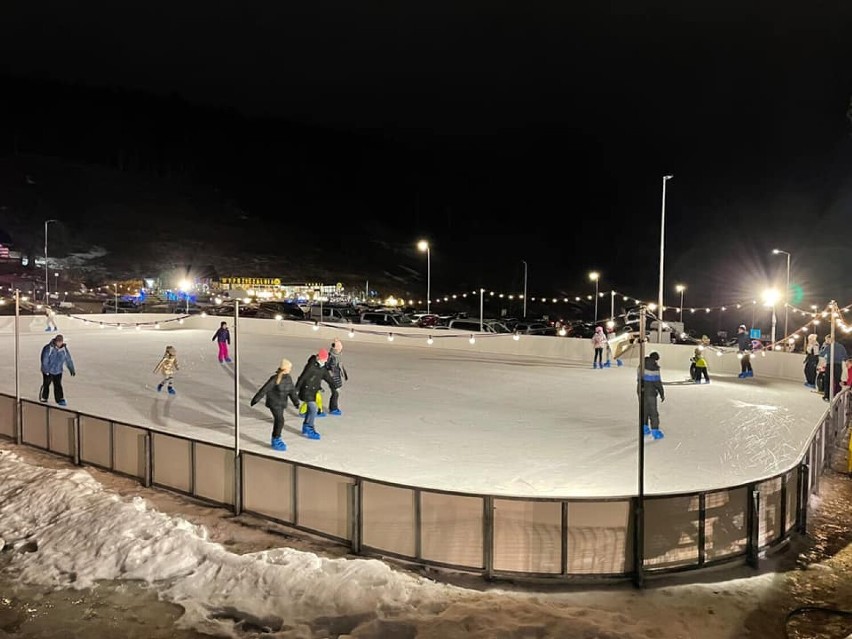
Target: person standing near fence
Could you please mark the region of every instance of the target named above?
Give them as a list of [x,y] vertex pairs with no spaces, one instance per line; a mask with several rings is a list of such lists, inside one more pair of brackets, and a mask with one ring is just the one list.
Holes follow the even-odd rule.
[[65,366],[72,377],[76,375],[76,371],[73,360],[61,334],[57,334],[42,350],[40,360],[43,379],[39,398],[41,402],[48,402],[50,385],[53,384],[55,401],[62,407],[67,405],[62,384],[62,377]]
[[604,368],[605,366],[603,359],[604,350],[608,348],[608,341],[602,326],[595,326],[595,332],[592,338],[592,343],[594,351],[593,368]]
[[220,326],[214,334],[211,341],[216,341],[218,344],[218,359],[219,363],[229,363],[232,361],[229,356],[230,333],[226,321],[221,321]]
[[750,361],[753,348],[752,341],[750,337],[746,326],[742,324],[738,327],[737,344],[739,353],[741,368],[741,373],[737,376],[742,379],[744,378],[753,377],[753,369]]
[[840,383],[842,374],[843,364],[848,358],[846,348],[839,342],[832,343],[831,335],[825,337],[825,341],[820,353],[820,357],[825,357],[826,365],[824,380],[823,401],[829,401],[832,394],[837,395],[841,389]]
[[818,343],[818,335],[815,333],[810,333],[807,338],[804,363],[805,386],[812,389],[816,388],[817,369],[819,360],[820,347]]

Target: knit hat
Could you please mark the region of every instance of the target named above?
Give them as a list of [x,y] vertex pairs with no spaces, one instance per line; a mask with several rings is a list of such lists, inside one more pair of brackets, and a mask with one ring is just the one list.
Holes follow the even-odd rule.
[[741,324],[738,328],[738,330],[747,330],[747,327],[743,324]]
[[603,328],[600,326],[596,326],[595,328],[595,332],[598,333],[599,333],[603,332]]
[[660,359],[659,353],[656,352],[656,351],[649,353],[648,357],[656,361]]
[[317,354],[317,360],[321,362],[324,362],[328,360],[329,354],[327,350],[325,349],[320,349]]

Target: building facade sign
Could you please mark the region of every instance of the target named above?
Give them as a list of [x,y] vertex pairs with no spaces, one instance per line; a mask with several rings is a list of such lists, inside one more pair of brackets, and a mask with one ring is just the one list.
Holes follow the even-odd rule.
[[238,277],[223,277],[219,279],[220,284],[232,286],[281,286],[281,278]]

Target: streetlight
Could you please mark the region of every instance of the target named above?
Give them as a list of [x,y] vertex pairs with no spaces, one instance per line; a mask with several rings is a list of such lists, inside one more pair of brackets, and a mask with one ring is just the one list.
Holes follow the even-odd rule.
[[595,308],[594,321],[596,325],[598,316],[598,293],[600,274],[595,271],[589,273],[589,279],[595,282]]
[[527,312],[527,297],[528,265],[526,261],[522,260],[524,267],[524,286],[523,309],[523,316],[526,320]]
[[418,249],[422,252],[426,252],[427,258],[427,314],[430,314],[431,296],[431,269],[430,246],[426,240],[420,240],[417,245]]
[[662,179],[662,194],[661,217],[660,261],[659,272],[658,306],[659,310],[658,325],[658,343],[662,343],[663,319],[663,306],[664,262],[665,215],[666,203],[666,185],[667,181],[673,178],[673,175],[664,175]]
[[58,219],[49,219],[44,221],[44,246],[45,290],[45,303],[49,304],[49,292],[48,258],[48,225],[51,223],[58,222]]
[[191,288],[192,284],[187,280],[182,280],[179,284],[180,290],[184,293],[185,299],[185,312],[188,316],[189,312],[189,292]]
[[767,289],[763,294],[764,303],[772,308],[771,333],[771,342],[774,347],[776,339],[776,328],[777,320],[775,310],[775,306],[780,296],[776,289]]
[[114,311],[116,315],[118,312],[118,284],[114,282]]
[[783,254],[786,256],[786,265],[787,269],[786,274],[786,287],[784,296],[785,310],[785,323],[784,330],[785,338],[789,335],[788,330],[788,299],[790,288],[790,268],[791,254],[788,252],[777,248],[772,251],[774,255]]
[[58,282],[59,272],[55,272],[54,274],[55,278],[55,286],[54,288],[57,294],[58,294]]
[[683,313],[684,297],[684,293],[686,286],[679,283],[676,287],[676,292],[680,292],[680,321],[683,325]]

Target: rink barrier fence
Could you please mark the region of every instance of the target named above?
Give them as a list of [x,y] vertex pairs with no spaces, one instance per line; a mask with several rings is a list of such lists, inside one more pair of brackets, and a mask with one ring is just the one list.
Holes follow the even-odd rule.
[[[633,525],[638,497],[543,498],[498,496],[430,489],[352,475],[259,453],[242,451],[236,467],[232,448],[37,402],[0,395],[0,436],[64,457],[77,464],[92,466],[220,506],[232,508],[343,544],[357,554],[390,558],[413,564],[479,573],[488,578],[542,578],[547,579],[626,578],[634,572]],[[842,391],[819,421],[798,464],[775,475],[733,486],[681,494],[644,496],[643,570],[649,574],[687,571],[739,560],[756,567],[765,551],[806,530],[810,495],[819,492],[821,474],[849,418],[850,392]],[[241,487],[240,500],[234,500],[236,485]]]

